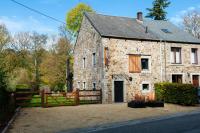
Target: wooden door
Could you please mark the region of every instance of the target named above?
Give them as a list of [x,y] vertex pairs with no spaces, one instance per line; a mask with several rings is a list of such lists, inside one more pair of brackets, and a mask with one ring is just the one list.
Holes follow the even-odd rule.
[[195,87],[199,87],[199,75],[193,75],[192,78],[192,82]]

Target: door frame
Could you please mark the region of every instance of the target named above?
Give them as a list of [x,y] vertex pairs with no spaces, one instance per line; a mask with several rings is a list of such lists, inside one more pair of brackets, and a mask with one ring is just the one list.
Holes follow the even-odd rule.
[[190,79],[192,85],[193,83],[193,77],[194,75],[198,75],[199,77],[199,88],[200,86],[200,73],[191,73],[190,76],[191,74]]
[[122,81],[123,83],[123,102],[127,102],[126,97],[126,92],[125,81],[121,79],[114,79],[116,80],[112,80],[112,102],[115,103],[115,91],[114,93],[115,89],[114,86],[115,88],[115,83],[114,85],[115,81]]

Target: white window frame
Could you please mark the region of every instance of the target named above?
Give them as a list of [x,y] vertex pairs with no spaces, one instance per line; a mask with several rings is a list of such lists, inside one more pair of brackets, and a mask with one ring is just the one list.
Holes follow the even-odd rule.
[[182,83],[185,83],[185,73],[171,73],[170,76],[170,81],[172,84],[172,75],[182,75]]
[[82,63],[83,66],[81,67],[86,68],[86,59],[87,58],[83,57],[82,61],[83,65]]
[[[143,81],[140,86],[142,93],[147,93],[151,92],[152,88],[150,82],[148,81]],[[143,84],[148,84],[149,86],[149,90],[143,90]]]
[[86,88],[86,82],[84,80],[83,84],[82,88],[83,86],[83,90],[87,89]]
[[145,70],[146,69],[142,69],[142,61],[141,64],[141,72],[144,73],[151,73],[151,56],[141,56],[141,62],[143,58],[144,59],[148,59],[148,65],[149,69]]
[[[199,51],[198,53],[199,49],[197,48],[191,48],[190,53],[190,60],[192,65],[199,65]],[[196,49],[197,51],[197,63],[193,63],[192,60],[192,49]]]
[[199,77],[199,84],[200,82],[200,73],[190,73],[190,81],[192,85],[193,83],[193,75],[198,75]]
[[77,89],[80,89],[81,83],[79,80],[77,83]]
[[96,67],[96,53],[92,53],[92,66],[95,67]]
[[[183,54],[182,50],[183,52],[182,47],[172,46],[170,48],[170,63],[173,65],[182,65],[183,63],[183,59],[182,56],[183,58]],[[176,48],[180,49],[180,63],[175,63],[176,61],[173,62],[172,59],[172,48]],[[174,59],[174,56],[173,57]],[[176,59],[175,58],[175,60],[176,60]]]

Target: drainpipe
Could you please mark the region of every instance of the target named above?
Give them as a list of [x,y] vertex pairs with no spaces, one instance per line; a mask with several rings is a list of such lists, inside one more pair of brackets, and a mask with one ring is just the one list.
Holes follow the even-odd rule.
[[164,53],[165,65],[165,83],[167,78],[166,75],[167,77],[166,72],[166,41],[164,41]]
[[160,71],[161,79],[160,78],[161,82],[163,82],[163,69],[162,62],[163,64],[162,57],[162,40],[160,40],[160,61],[161,67]]

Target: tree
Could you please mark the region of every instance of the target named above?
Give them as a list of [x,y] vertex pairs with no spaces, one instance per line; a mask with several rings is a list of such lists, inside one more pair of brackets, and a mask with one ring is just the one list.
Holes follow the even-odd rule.
[[5,25],[4,24],[0,24],[0,54],[2,52],[3,48],[7,45],[10,40],[10,36],[8,31]]
[[183,18],[183,26],[186,31],[191,34],[195,37],[200,38],[200,12],[196,11],[191,11],[187,13],[186,13],[184,17]]
[[31,65],[30,62],[31,64],[31,59],[30,52],[32,48],[31,41],[31,33],[27,32],[20,32],[16,34],[15,34],[12,40],[12,46],[11,44],[12,49],[13,49],[17,52],[18,60],[18,67],[20,67],[30,69]]
[[169,0],[155,0],[153,3],[153,8],[147,8],[147,9],[149,12],[146,17],[149,18],[156,20],[166,20],[166,16],[167,12],[164,10],[170,5],[171,1],[170,3]]
[[79,3],[76,7],[70,10],[67,14],[66,20],[67,24],[67,28],[74,34],[78,34],[77,33],[80,28],[82,19],[83,19],[83,13],[86,12],[93,12],[93,9],[89,6],[83,3]]
[[58,42],[53,45],[56,45],[51,48],[53,49],[44,55],[43,61],[41,65],[41,69],[42,79],[46,84],[50,85],[51,89],[58,90],[63,90],[66,84],[66,60],[70,57],[71,51],[71,46],[68,40],[64,37],[60,37],[58,40]]
[[40,75],[41,77],[40,73],[40,69],[39,68],[41,67],[39,67],[42,61],[42,56],[44,52],[45,51],[44,46],[47,42],[47,36],[42,34],[39,34],[35,32],[31,37],[32,41],[32,54],[34,62],[35,78],[35,89],[38,90],[39,88],[40,82],[41,84]]

